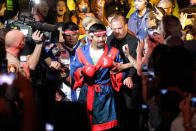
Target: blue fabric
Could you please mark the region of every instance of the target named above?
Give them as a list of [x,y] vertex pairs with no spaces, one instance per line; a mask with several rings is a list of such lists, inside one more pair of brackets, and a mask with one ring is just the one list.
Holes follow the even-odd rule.
[[72,88],[71,90],[71,94],[72,102],[77,102],[77,95],[76,90],[75,92]]
[[[93,111],[92,112],[92,121],[93,125],[106,123],[117,119],[116,115],[115,102],[113,94],[113,89],[112,84],[110,85],[106,85],[104,84],[111,83],[109,68],[99,68],[101,69],[97,70],[94,76],[93,83],[93,85],[103,85],[105,86],[100,86],[101,90],[101,92],[98,92],[94,91],[94,92]],[[84,104],[87,104],[87,100],[88,86],[84,85],[83,85],[81,89],[80,94],[78,101]],[[72,64],[71,65],[71,74],[72,78],[74,76],[74,72],[79,68],[84,66],[85,65],[79,62],[77,54],[76,54],[75,58]],[[87,45],[81,48],[84,56],[89,63],[92,64],[92,60],[91,60],[89,51],[90,45]],[[122,62],[122,60],[119,56],[119,51],[116,57],[115,56],[115,61],[118,62]],[[110,52],[111,46],[107,47],[109,48],[108,53]]]
[[133,32],[134,32],[137,38],[141,40],[144,40],[147,35],[147,31],[148,27],[147,29],[148,23],[148,9],[142,17],[138,16],[138,11],[135,11],[130,17],[128,21],[128,29]]

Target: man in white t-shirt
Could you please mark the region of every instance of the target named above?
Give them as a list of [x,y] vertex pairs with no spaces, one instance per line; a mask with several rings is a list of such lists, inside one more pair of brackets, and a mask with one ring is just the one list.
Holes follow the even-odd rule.
[[89,44],[83,47],[78,49],[75,57],[71,65],[71,76],[75,79],[74,89],[81,88],[80,95],[78,101],[83,104],[87,106],[87,113],[90,120],[92,130],[105,130],[113,128],[116,128],[117,124],[117,120],[116,111],[115,105],[114,94],[113,95],[114,90],[119,91],[122,85],[122,81],[123,73],[110,74],[110,72],[115,66],[115,62],[123,62],[119,54],[119,50],[113,47],[109,46],[105,43],[106,39],[106,29],[104,25],[100,24],[93,24],[89,29],[89,33],[92,39],[92,44]]

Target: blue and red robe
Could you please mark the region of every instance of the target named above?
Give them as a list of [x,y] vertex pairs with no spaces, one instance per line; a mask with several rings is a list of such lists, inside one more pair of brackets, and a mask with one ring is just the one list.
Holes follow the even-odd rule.
[[74,78],[76,82],[75,83],[74,88],[81,87],[81,91],[80,93],[79,100],[78,101],[86,105],[88,114],[91,124],[92,131],[96,131],[109,129],[114,127],[117,126],[117,120],[115,102],[113,93],[114,89],[118,92],[122,84],[122,80],[123,74],[124,73],[110,74],[110,69],[108,68],[103,68],[101,64],[102,58],[104,55],[108,55],[110,57],[116,62],[122,62],[122,60],[120,56],[119,57],[119,52],[116,48],[109,46],[105,43],[105,49],[103,54],[95,66],[96,68],[96,72],[93,78],[92,79],[88,78],[86,78],[80,74],[83,66],[89,64],[93,65],[93,63],[91,59],[89,50],[91,45],[87,45],[77,50],[77,53],[71,65],[71,74],[73,78]]

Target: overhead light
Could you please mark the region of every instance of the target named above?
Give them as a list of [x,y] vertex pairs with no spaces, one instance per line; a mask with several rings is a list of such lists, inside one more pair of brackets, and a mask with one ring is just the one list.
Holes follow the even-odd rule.
[[40,2],[40,0],[35,0],[34,2],[35,4],[39,4]]

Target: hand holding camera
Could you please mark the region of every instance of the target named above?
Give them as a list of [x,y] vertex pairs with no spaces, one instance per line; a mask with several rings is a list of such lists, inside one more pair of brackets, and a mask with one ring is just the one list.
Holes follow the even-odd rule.
[[42,33],[38,30],[36,30],[32,35],[32,37],[33,41],[37,44],[42,44],[42,41],[43,33]]
[[[192,108],[192,105],[194,105],[195,107],[196,103],[195,105],[196,101],[196,97],[192,97],[190,93],[189,95],[186,99],[182,100],[179,104],[179,108],[183,114],[184,124],[185,127],[187,128],[192,126],[191,122],[192,120],[193,113],[195,112],[195,108]],[[192,104],[193,103],[195,104]]]

